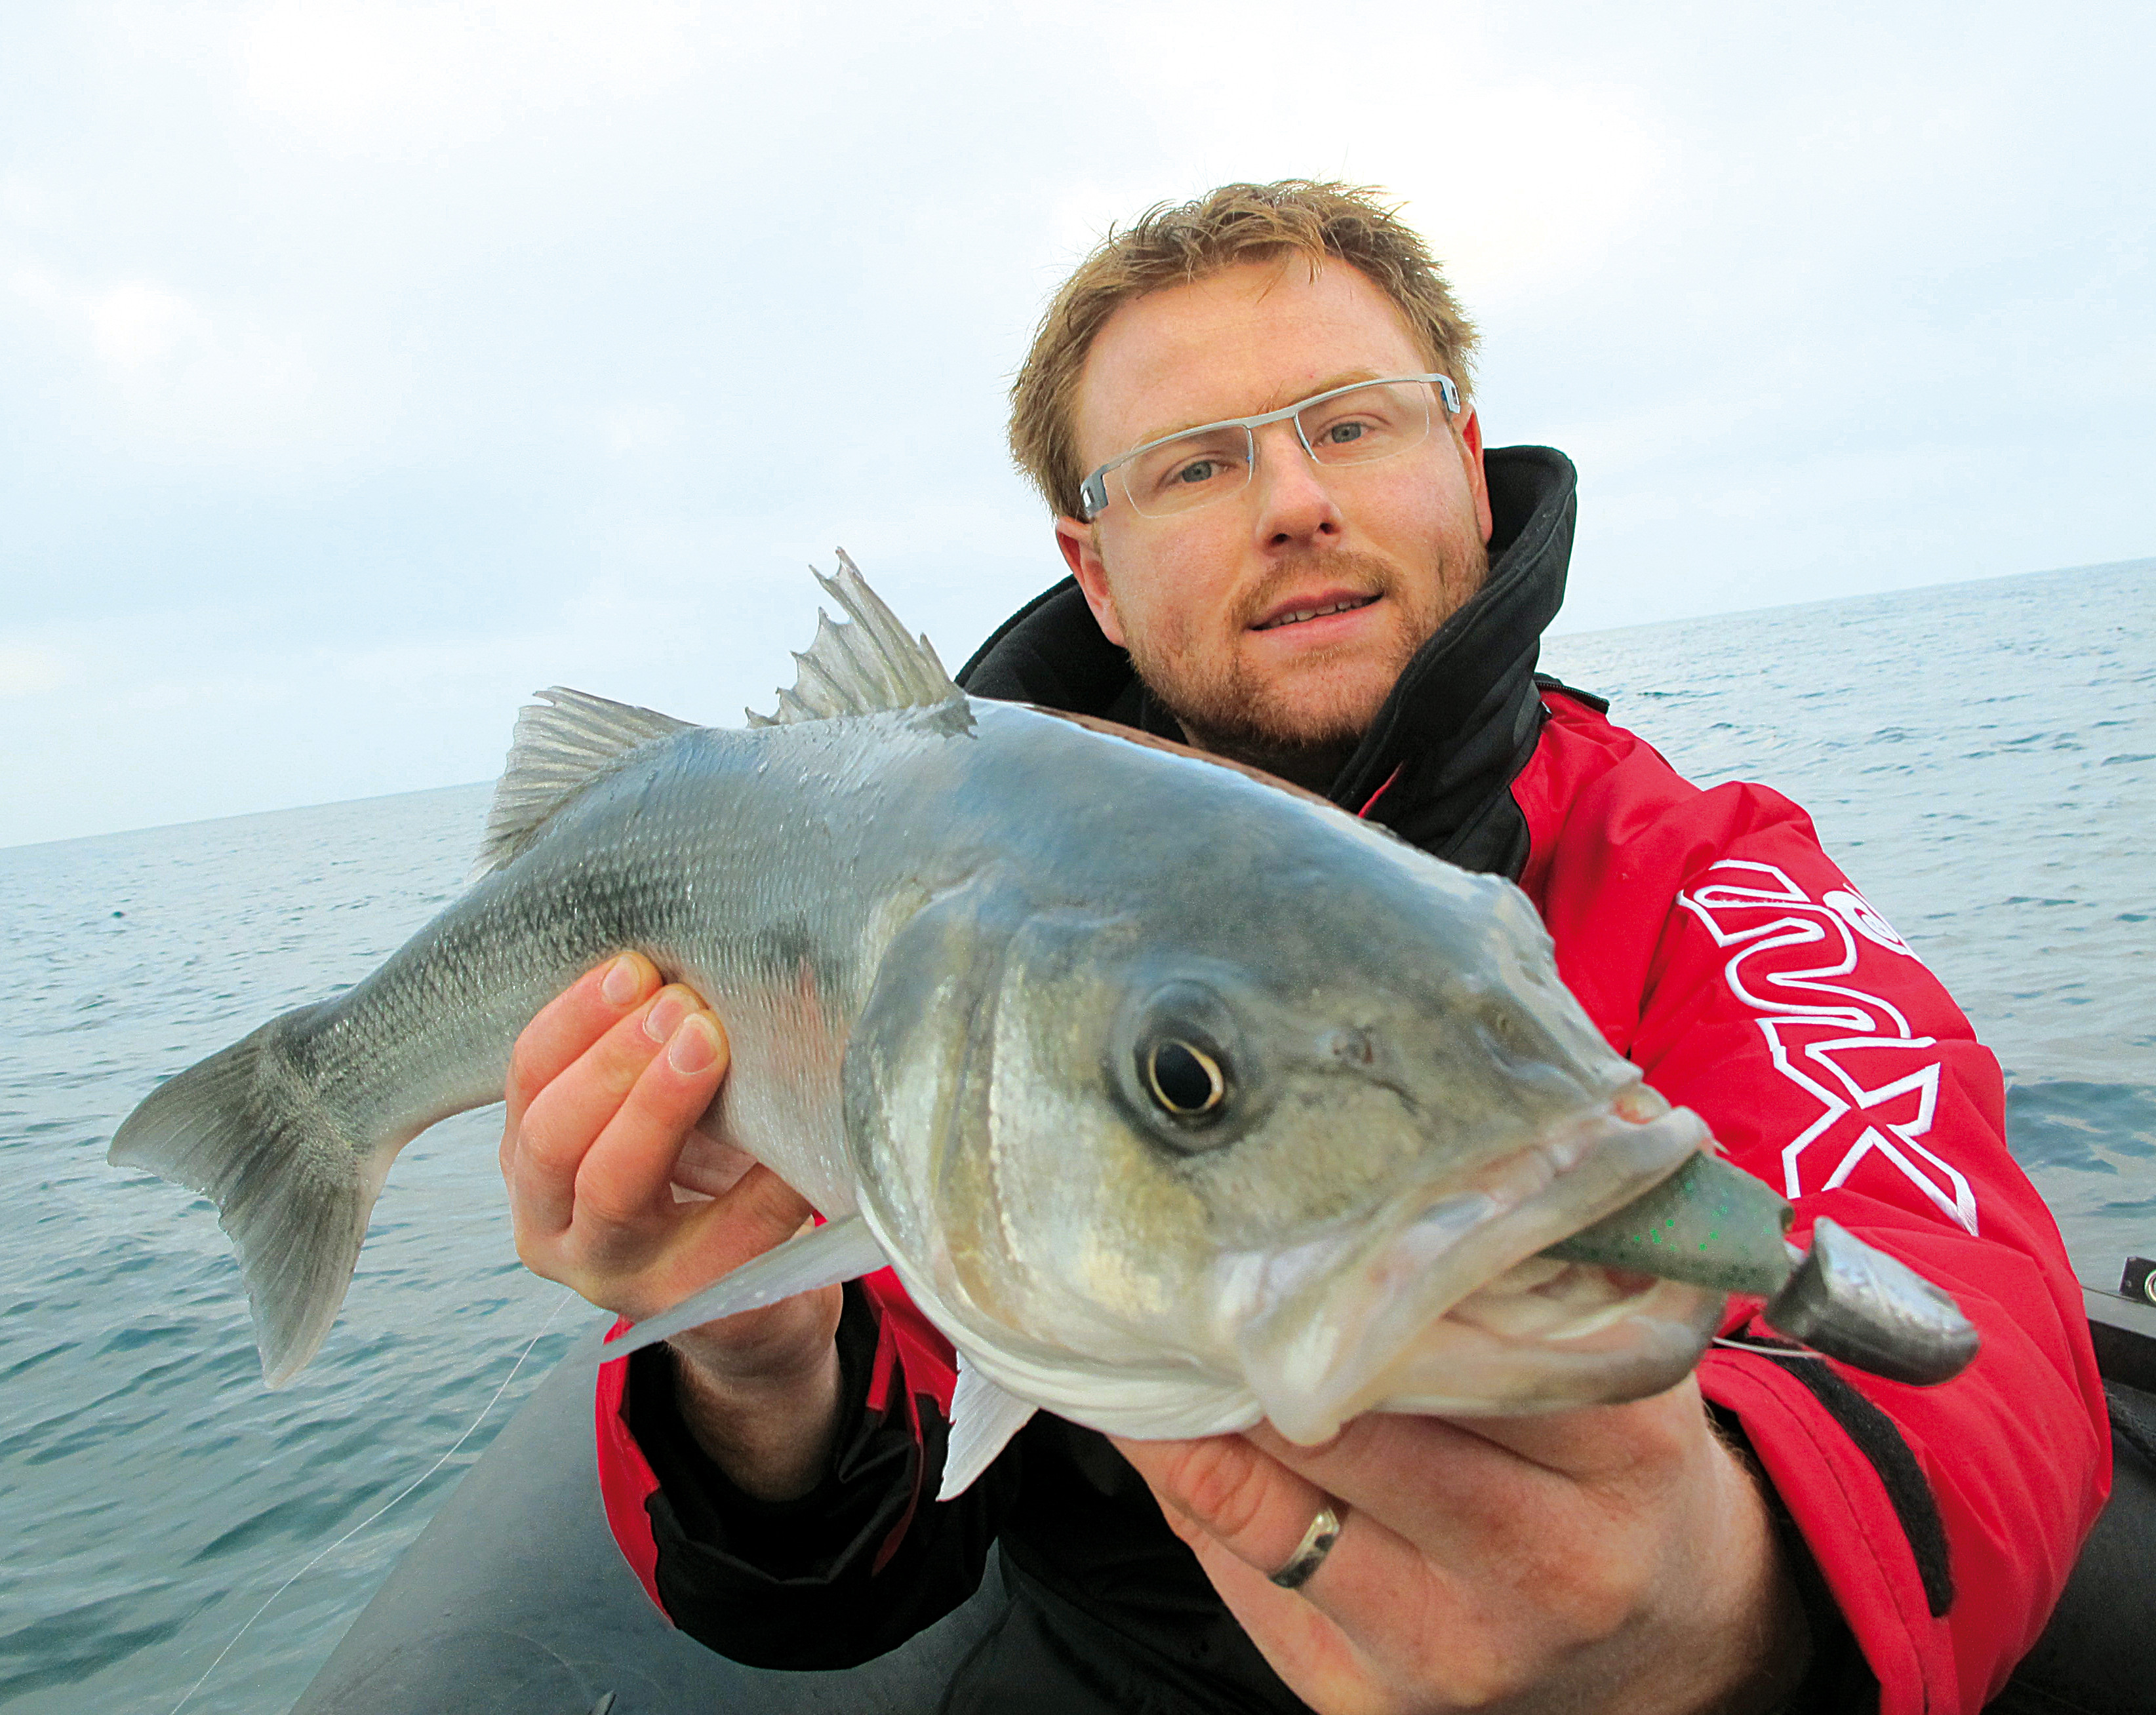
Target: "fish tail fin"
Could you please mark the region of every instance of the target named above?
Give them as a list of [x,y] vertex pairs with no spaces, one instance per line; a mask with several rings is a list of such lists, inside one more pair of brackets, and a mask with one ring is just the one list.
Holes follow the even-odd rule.
[[396,1149],[388,1140],[352,1138],[326,1104],[316,1081],[290,1051],[299,1027],[318,1007],[289,1012],[167,1081],[146,1098],[118,1129],[106,1157],[115,1165],[141,1167],[211,1199],[237,1252],[249,1300],[266,1385],[280,1387],[311,1360],[332,1325],[352,1274],[370,1215]]

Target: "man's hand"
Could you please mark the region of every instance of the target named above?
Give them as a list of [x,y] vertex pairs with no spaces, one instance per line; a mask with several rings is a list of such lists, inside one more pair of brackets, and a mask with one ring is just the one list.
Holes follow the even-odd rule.
[[[516,1043],[506,1088],[507,1119],[500,1154],[520,1257],[535,1272],[567,1285],[597,1306],[638,1320],[667,1308],[798,1231],[811,1214],[808,1204],[767,1169],[695,1128],[716,1097],[728,1067],[728,1045],[720,1022],[686,987],[660,985],[658,971],[641,955],[626,954],[581,979],[536,1016]],[[821,1474],[838,1412],[839,1373],[834,1338],[843,1299],[835,1286],[690,1330],[673,1339],[682,1411],[700,1443],[742,1488],[767,1499],[805,1492]]]
[[[1800,1677],[1808,1646],[1803,1618],[1755,1478],[1713,1433],[1693,1380],[1653,1400],[1546,1416],[1464,1421],[1372,1414],[1352,1421],[1326,1446],[1298,1448],[1263,1424],[1245,1434],[1189,1441],[1115,1443],[1141,1473],[1230,1610],[1296,1694],[1327,1715],[1491,1709],[1672,1714],[1771,1710]],[[1299,1591],[1270,1583],[1328,1500],[1343,1522],[1336,1545]]]

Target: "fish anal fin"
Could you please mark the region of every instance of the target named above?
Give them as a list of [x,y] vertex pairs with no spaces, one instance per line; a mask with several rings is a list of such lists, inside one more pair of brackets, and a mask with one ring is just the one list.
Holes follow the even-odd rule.
[[846,617],[837,622],[819,610],[817,637],[808,650],[795,655],[799,666],[796,685],[778,694],[775,714],[767,717],[748,712],[749,725],[787,724],[909,708],[938,706],[963,695],[925,637],[911,637],[865,580],[850,558],[840,549],[835,575],[814,574]]
[[960,1352],[939,1501],[949,1501],[964,1492],[983,1472],[1035,1412],[1036,1407],[1009,1393],[982,1374]]
[[548,820],[588,786],[613,772],[642,746],[690,729],[692,723],[556,685],[535,694],[542,699],[520,711],[505,772],[496,788],[471,878],[475,880],[509,863],[529,846]]

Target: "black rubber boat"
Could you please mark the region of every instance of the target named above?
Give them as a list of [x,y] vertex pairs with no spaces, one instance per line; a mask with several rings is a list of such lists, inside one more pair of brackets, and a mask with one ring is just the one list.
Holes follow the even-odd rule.
[[[603,1515],[592,1452],[590,1365],[602,1329],[595,1328],[531,1395],[450,1496],[325,1664],[292,1715],[931,1715],[950,1671],[998,1615],[1004,1597],[993,1558],[983,1588],[968,1604],[896,1652],[844,1673],[785,1673],[747,1667],[711,1654],[665,1623],[615,1549]],[[2008,1715],[2136,1715],[2156,1711],[2156,1304],[2085,1288],[2095,1348],[2111,1395],[2118,1476],[2113,1497],[2085,1549],[2056,1615],[2013,1682],[1989,1709]]]

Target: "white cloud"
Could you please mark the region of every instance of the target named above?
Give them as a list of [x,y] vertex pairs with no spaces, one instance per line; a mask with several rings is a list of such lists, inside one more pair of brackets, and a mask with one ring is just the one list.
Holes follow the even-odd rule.
[[27,173],[11,172],[0,176],[0,218],[26,225],[35,225],[49,220],[57,211],[57,201],[49,187]]
[[140,370],[172,356],[184,341],[200,349],[208,331],[206,322],[192,305],[176,294],[146,281],[127,282],[89,295],[80,301],[80,312],[88,323],[97,356],[110,367],[125,371]]
[[6,281],[12,295],[74,350],[90,360],[90,370],[121,405],[131,434],[186,463],[254,460],[301,452],[319,423],[316,373],[300,335],[236,310],[217,316],[195,299],[153,279],[133,278],[98,284],[32,264],[11,269]]
[[38,696],[68,688],[84,678],[83,663],[73,651],[49,644],[0,641],[0,699]]
[[698,63],[698,8],[666,0],[280,0],[263,8],[242,30],[237,47],[246,90],[255,102],[326,146],[359,153],[393,156],[491,136],[514,117],[641,93],[690,76]]
[[[1761,581],[1820,593],[2147,553],[2148,336],[2150,110],[2133,82],[2155,13],[2102,5],[2033,35],[2021,10],[1979,0],[1945,33],[1914,0],[1772,20],[1736,8],[1370,0],[1337,14],[1265,0],[1224,13],[1188,0],[935,0],[909,8],[843,0],[779,8],[590,0],[49,0],[72,49],[0,69],[13,128],[0,192],[0,334],[16,383],[0,395],[10,713],[23,723],[0,769],[0,828],[117,826],[488,774],[518,699],[553,679],[722,720],[784,678],[815,606],[800,564],[845,542],[909,623],[951,659],[1058,571],[1039,509],[1004,467],[999,397],[1044,299],[1107,225],[1228,179],[1305,174],[1378,182],[1404,199],[1486,332],[1481,402],[1493,439],[1550,439],[1581,462],[1575,622],[1726,608]],[[323,696],[371,699],[364,727],[309,714]]]
[[664,403],[624,402],[607,407],[598,413],[598,423],[600,437],[608,451],[619,454],[645,453],[666,448],[675,443],[684,427],[685,415],[678,407]]
[[1357,149],[1357,164],[1404,197],[1405,217],[1428,237],[1465,299],[1472,305],[1561,284],[1575,287],[1589,266],[1650,223],[1651,205],[1669,189],[1663,146],[1638,94],[1611,88],[1536,80],[1460,90],[1446,100],[1446,123],[1436,135],[1426,122],[1370,140]]
[[[1498,40],[1469,8],[1389,4],[1361,8],[1351,28],[1284,0],[1251,0],[1228,28],[1211,8],[1137,8],[1122,26],[1127,41],[1115,69],[1161,130],[1161,156],[1191,192],[1229,178],[1318,177],[1373,183],[1398,196],[1464,292],[1478,301],[1568,278],[1618,233],[1635,229],[1666,178],[1660,121],[1645,92],[1561,68]],[[1127,196],[1105,212],[1126,219],[1137,205]]]

